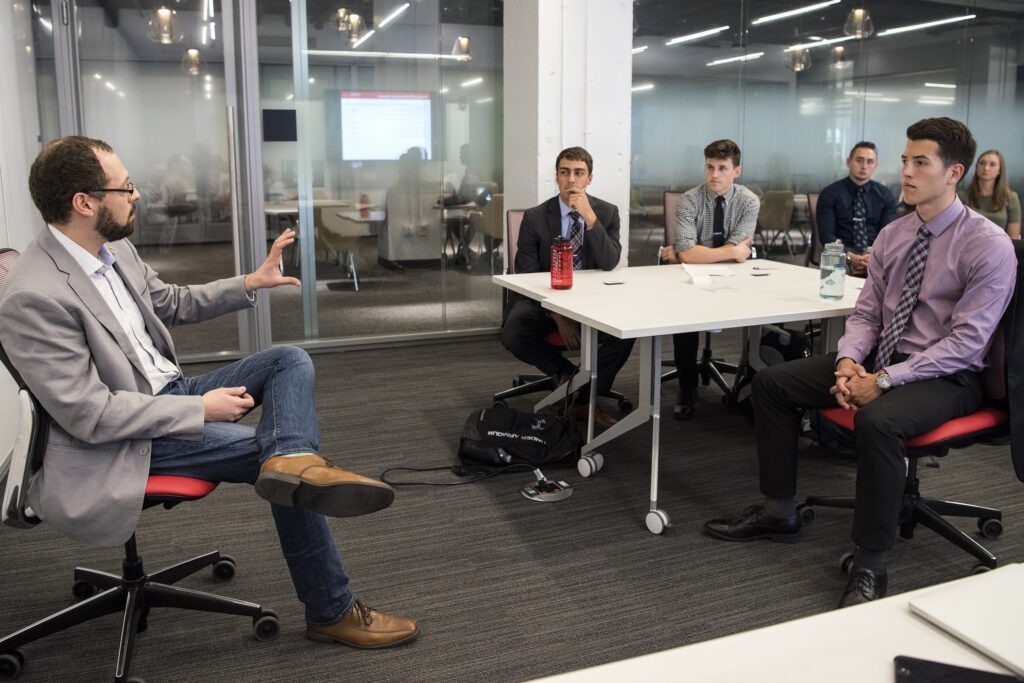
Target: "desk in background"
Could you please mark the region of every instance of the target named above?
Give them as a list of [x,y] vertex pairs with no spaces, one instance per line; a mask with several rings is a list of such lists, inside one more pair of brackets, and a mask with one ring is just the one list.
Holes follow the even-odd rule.
[[[819,270],[777,262],[758,260],[737,264],[718,264],[730,276],[712,277],[708,286],[688,283],[685,271],[678,265],[634,267],[611,271],[585,270],[574,273],[574,286],[568,290],[551,290],[549,273],[495,275],[492,281],[541,303],[542,307],[580,322],[583,369],[568,385],[570,392],[596,379],[597,331],[621,338],[639,338],[641,353],[639,406],[610,429],[595,437],[593,426],[597,392],[591,392],[587,441],[582,450],[578,471],[585,477],[599,470],[603,461],[594,450],[624,433],[652,421],[650,509],[645,520],[651,533],[661,533],[669,524],[668,514],[658,507],[658,481],[662,346],[662,335],[817,319],[838,320],[852,312],[863,280],[847,278],[845,298],[838,301],[825,301],[818,296]],[[825,323],[823,348],[834,348],[840,333],[839,326]],[[536,405],[537,410],[554,402],[561,394],[555,391]],[[752,333],[749,344],[756,344],[760,336]]]

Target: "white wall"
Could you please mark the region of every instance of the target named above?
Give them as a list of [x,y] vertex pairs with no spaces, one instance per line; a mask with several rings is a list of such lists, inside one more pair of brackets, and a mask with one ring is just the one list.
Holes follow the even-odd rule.
[[35,81],[35,67],[31,28],[31,8],[28,0],[17,0],[13,2],[0,3],[0,98],[3,102],[0,112],[0,245],[23,249],[43,225],[31,201],[27,187],[28,170],[39,149],[39,127]]
[[630,175],[630,119],[632,3],[622,0],[593,3],[582,0],[519,0],[505,5],[504,18],[504,125],[505,207],[510,208],[529,208],[556,194],[554,162],[560,150],[577,145],[585,147],[594,158],[594,180],[589,192],[618,206],[622,219],[621,242],[628,244],[628,206]]

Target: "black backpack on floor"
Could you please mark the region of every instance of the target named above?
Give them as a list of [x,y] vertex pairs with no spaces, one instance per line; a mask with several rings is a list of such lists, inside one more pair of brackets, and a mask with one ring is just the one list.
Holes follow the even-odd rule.
[[553,467],[573,465],[578,459],[583,440],[582,434],[568,418],[546,413],[527,413],[504,407],[493,407],[473,412],[466,421],[461,437],[457,457],[452,469],[459,475],[474,474],[497,471],[516,466],[523,468]]

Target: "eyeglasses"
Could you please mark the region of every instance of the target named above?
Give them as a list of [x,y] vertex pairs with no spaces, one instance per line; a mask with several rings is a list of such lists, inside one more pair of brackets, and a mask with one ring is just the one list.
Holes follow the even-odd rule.
[[129,180],[126,188],[99,188],[85,191],[89,193],[106,192],[114,192],[127,193],[129,197],[133,196],[136,189],[132,181]]

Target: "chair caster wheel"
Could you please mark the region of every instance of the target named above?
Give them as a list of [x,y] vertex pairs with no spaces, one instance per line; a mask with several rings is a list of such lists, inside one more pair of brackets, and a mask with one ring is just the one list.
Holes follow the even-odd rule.
[[667,527],[671,525],[667,513],[660,509],[652,511],[648,512],[646,516],[645,523],[648,530],[652,533],[658,535],[664,532]]
[[812,506],[805,504],[799,504],[796,509],[798,517],[803,525],[811,525],[815,519],[816,514],[814,509]]
[[236,566],[236,561],[232,556],[226,555],[221,555],[219,560],[212,565],[213,577],[219,581],[225,582],[231,580],[235,574]]
[[254,639],[260,642],[267,642],[276,639],[279,633],[280,623],[278,615],[271,610],[263,610],[259,616],[254,618],[253,625]]
[[631,413],[634,409],[634,404],[628,399],[624,398],[618,401],[618,408],[621,414],[627,414]]
[[994,568],[987,565],[979,563],[974,566],[971,571],[971,575],[977,575],[989,572]]
[[989,518],[987,519],[978,519],[978,528],[982,536],[987,539],[995,539],[999,537],[1004,529],[1000,519]]
[[848,574],[851,572],[854,554],[852,551],[847,551],[841,555],[838,563],[840,571],[844,574]]
[[13,650],[0,656],[0,678],[7,679],[14,679],[19,677],[24,665],[25,659],[22,653],[18,650]]
[[92,596],[96,593],[96,587],[85,581],[77,580],[73,582],[72,591],[74,597],[79,600],[84,600]]
[[593,452],[582,456],[577,463],[577,469],[580,475],[586,478],[595,474],[603,468],[604,460],[602,454]]
[[507,403],[503,400],[498,400],[493,402],[493,407],[498,408],[505,408],[507,407]]

